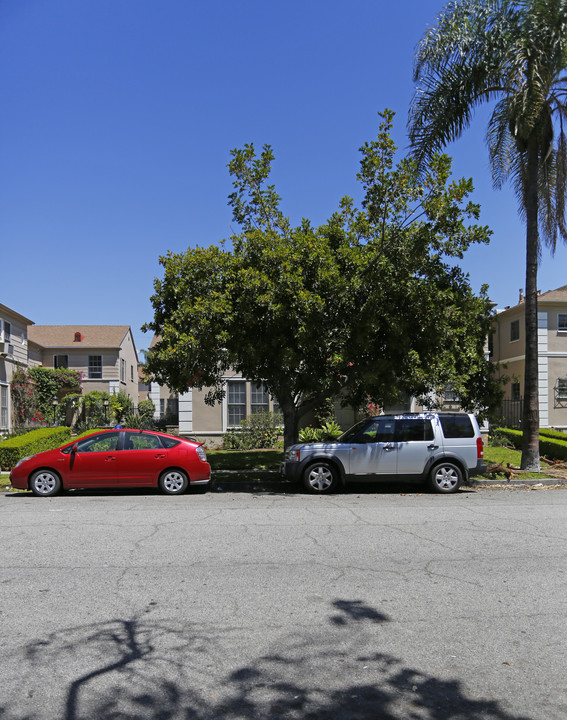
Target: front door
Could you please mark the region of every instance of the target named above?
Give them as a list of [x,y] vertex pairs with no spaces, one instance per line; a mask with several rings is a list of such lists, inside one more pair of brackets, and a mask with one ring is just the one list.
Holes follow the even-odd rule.
[[361,479],[379,476],[395,474],[397,466],[397,448],[394,440],[395,418],[385,416],[375,418],[358,433],[349,444],[349,473],[352,479]]
[[116,486],[119,478],[119,457],[121,453],[117,451],[119,432],[107,432],[89,436],[79,441],[76,445],[76,451],[70,454],[69,459],[68,486],[73,487],[85,487],[90,485],[103,486]]

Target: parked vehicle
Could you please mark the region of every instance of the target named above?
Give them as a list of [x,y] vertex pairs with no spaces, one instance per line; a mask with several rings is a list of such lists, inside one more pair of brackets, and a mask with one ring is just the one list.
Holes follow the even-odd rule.
[[383,415],[362,420],[346,432],[335,442],[298,444],[287,449],[280,472],[291,480],[302,481],[308,491],[319,494],[331,492],[351,481],[372,481],[389,479],[426,481],[434,491],[442,493],[455,493],[463,482],[467,482],[471,473],[481,473],[487,469],[483,461],[483,443],[477,419],[472,414],[427,412]]
[[64,489],[85,488],[158,487],[166,494],[177,495],[183,493],[191,485],[205,485],[210,482],[211,472],[202,443],[157,432],[122,429],[114,429],[93,434],[55,449],[24,458],[10,471],[11,486],[18,489],[30,489],[38,496],[51,496]]

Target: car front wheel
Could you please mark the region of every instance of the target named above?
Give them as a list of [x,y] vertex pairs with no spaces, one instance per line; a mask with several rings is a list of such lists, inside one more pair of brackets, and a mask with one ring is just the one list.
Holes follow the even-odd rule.
[[305,489],[312,493],[319,494],[330,493],[336,488],[338,480],[336,469],[331,464],[324,461],[319,461],[308,466],[304,472],[303,479]]
[[57,474],[51,470],[38,470],[32,476],[30,482],[30,488],[35,495],[45,497],[54,495],[60,491],[62,486],[61,480]]
[[444,462],[435,466],[431,471],[429,478],[429,482],[430,486],[435,492],[447,494],[456,492],[462,483],[463,474],[461,470],[456,464],[448,462]]
[[159,482],[160,489],[166,494],[177,495],[185,492],[189,483],[187,475],[180,470],[168,470],[161,475]]

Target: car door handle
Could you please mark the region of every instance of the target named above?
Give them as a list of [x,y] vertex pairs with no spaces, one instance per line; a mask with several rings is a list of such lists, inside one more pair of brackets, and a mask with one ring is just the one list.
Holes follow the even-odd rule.
[[158,459],[163,459],[167,456],[166,455],[165,453],[157,453],[159,454],[155,454],[155,458]]
[[109,456],[105,458],[106,463],[107,462],[111,461],[115,461],[116,459],[116,457],[114,456]]
[[383,447],[384,450],[393,450],[395,449],[395,445],[391,443],[387,443],[389,444],[385,444]]
[[434,450],[439,448],[439,446],[434,444],[431,444],[427,446],[427,449],[432,450]]

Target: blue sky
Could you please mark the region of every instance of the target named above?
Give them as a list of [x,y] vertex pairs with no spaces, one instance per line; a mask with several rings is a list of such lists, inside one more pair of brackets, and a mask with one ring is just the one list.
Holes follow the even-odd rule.
[[[231,148],[271,143],[275,156],[273,179],[282,198],[282,209],[296,222],[306,216],[316,224],[328,219],[345,193],[358,198],[359,147],[378,133],[378,112],[387,106],[397,112],[395,136],[402,151],[407,145],[405,127],[413,86],[411,77],[414,47],[443,4],[435,0],[375,1],[359,0],[210,0],[206,3],[181,0],[0,0],[0,227],[2,270],[0,301],[40,324],[131,324],[138,349],[148,347],[151,338],[139,329],[152,315],[153,278],[160,275],[159,255],[197,245],[208,246],[235,232],[226,199],[232,188],[227,169]],[[474,199],[482,204],[481,222],[494,229],[492,244],[471,249],[462,262],[476,291],[487,282],[492,299],[500,306],[515,304],[524,282],[524,231],[511,188],[493,191],[484,139],[486,115],[481,115],[462,139],[450,147],[455,175],[474,178]],[[560,247],[553,259],[546,250],[541,265],[539,287],[544,291],[566,284],[567,247]]]

